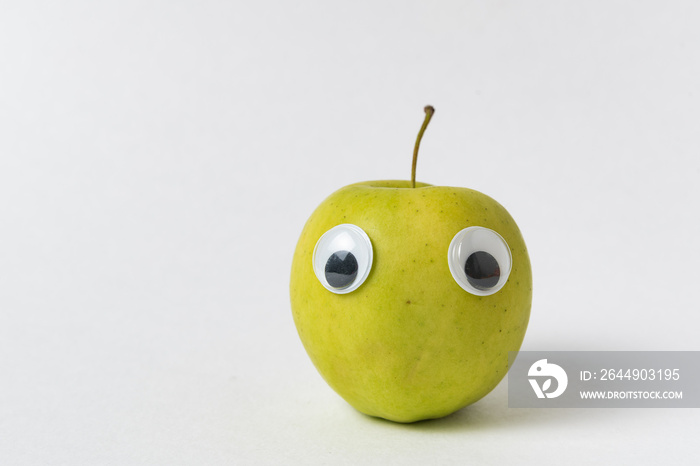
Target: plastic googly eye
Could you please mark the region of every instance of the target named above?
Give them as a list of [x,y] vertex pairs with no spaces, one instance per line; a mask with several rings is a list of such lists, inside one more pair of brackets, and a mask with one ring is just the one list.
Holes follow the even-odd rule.
[[315,247],[313,255],[313,269],[318,279],[325,288],[334,293],[341,294],[349,293],[357,289],[366,279],[371,269],[373,256],[372,244],[368,236],[360,227],[350,224],[343,224],[335,226],[320,237]]
[[512,267],[512,257],[510,249],[505,240],[496,232],[485,227],[473,226],[460,231],[452,240],[448,252],[448,263],[451,274],[457,283],[466,291],[477,296],[487,296],[498,292],[506,283]]

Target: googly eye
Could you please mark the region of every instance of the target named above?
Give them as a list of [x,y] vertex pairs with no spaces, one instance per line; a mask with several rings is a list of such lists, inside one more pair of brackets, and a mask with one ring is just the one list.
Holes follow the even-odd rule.
[[466,291],[477,296],[486,296],[496,293],[505,285],[512,267],[512,257],[510,249],[505,241],[498,233],[485,227],[473,226],[462,230],[454,236],[449,247],[448,254],[448,263],[451,274],[457,283]]
[[373,256],[372,244],[368,236],[360,227],[350,224],[342,224],[334,227],[321,236],[315,247],[313,255],[313,269],[318,279],[325,288],[334,293],[341,294],[350,293],[359,287],[366,279],[371,269]]

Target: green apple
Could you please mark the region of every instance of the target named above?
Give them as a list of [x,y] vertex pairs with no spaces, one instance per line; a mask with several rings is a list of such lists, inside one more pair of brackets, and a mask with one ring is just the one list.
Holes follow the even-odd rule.
[[330,195],[313,213],[302,230],[293,259],[290,288],[292,313],[301,341],[319,373],[335,391],[360,412],[402,423],[443,417],[487,395],[508,371],[508,352],[519,350],[528,324],[532,293],[531,267],[524,239],[511,215],[493,199],[472,189],[434,186],[415,182],[415,162],[421,138],[434,110],[426,106],[427,115],[416,142],[411,181],[373,181],[349,185]]

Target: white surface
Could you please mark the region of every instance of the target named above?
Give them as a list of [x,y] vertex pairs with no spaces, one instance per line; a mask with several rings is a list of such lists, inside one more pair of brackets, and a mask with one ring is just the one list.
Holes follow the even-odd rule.
[[524,350],[697,350],[700,171],[700,5],[696,2],[418,1],[294,2],[66,2],[16,2],[0,10],[0,463],[9,465],[46,464],[512,464],[544,463],[697,464],[698,410],[508,410],[504,383],[479,403],[441,421],[404,426],[362,417],[336,396],[317,375],[297,338],[288,303],[288,273],[297,237],[310,212],[332,191],[354,181],[409,178],[411,153],[425,103],[437,109],[421,148],[417,179],[435,184],[465,186],[487,193],[507,207],[519,224],[529,246],[535,278],[533,310]]

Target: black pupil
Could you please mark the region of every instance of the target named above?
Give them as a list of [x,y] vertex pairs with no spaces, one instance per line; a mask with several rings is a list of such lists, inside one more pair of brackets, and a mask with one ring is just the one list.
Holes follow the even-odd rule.
[[329,258],[325,266],[325,276],[328,283],[331,287],[339,289],[346,288],[354,282],[358,272],[358,264],[354,255],[348,251],[339,251],[332,254]]
[[467,259],[465,266],[465,270],[469,283],[477,289],[482,290],[486,290],[492,288],[498,283],[500,276],[500,268],[498,263],[492,255],[484,251],[478,251],[471,254]]

